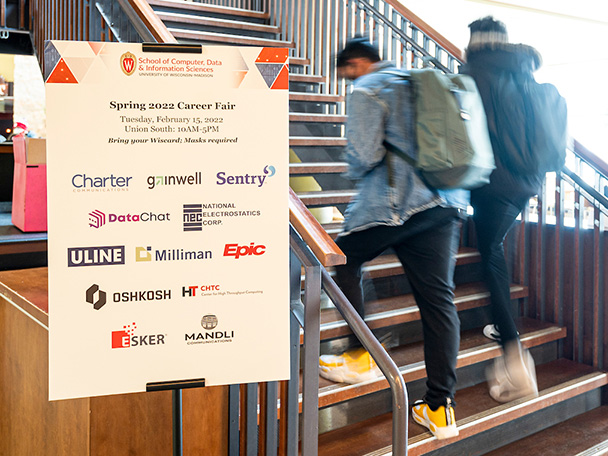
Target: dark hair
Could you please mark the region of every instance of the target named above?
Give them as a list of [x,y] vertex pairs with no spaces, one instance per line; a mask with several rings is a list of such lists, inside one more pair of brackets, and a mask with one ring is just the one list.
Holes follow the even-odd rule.
[[356,36],[347,42],[344,48],[337,56],[336,63],[337,67],[341,67],[346,66],[351,59],[358,58],[366,58],[375,63],[381,60],[379,53],[378,48],[370,43],[367,39],[359,36]]
[[471,33],[476,32],[494,32],[507,33],[507,29],[505,24],[503,22],[496,20],[491,16],[487,16],[473,22],[468,25]]

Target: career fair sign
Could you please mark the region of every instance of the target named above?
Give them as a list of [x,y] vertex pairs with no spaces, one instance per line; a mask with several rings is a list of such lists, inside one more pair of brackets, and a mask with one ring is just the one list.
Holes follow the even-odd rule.
[[47,106],[50,400],[145,391],[149,385],[204,380],[206,386],[287,379],[289,375],[288,84],[288,54],[286,49],[212,46],[193,49],[199,53],[166,52],[166,48],[136,44],[48,41],[45,52]]

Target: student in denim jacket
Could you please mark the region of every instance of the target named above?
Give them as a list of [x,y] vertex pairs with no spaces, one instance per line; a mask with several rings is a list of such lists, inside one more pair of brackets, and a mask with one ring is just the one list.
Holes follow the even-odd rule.
[[[353,81],[353,88],[347,99],[347,114],[346,135],[348,142],[344,156],[349,165],[347,176],[356,181],[357,194],[346,210],[344,231],[336,241],[347,257],[347,264],[336,268],[336,281],[360,315],[365,316],[361,278],[362,264],[373,259],[390,247],[394,250],[403,266],[420,310],[423,328],[425,361],[428,376],[426,397],[414,405],[413,415],[417,422],[426,426],[439,438],[447,438],[459,434],[454,421],[453,401],[456,383],[455,369],[460,337],[458,316],[453,301],[453,277],[459,240],[462,213],[468,204],[468,192],[462,190],[438,191],[427,186],[413,167],[401,158],[388,152],[382,143],[386,141],[415,158],[413,95],[408,81],[386,70],[396,70],[393,64],[381,60],[377,49],[364,39],[356,38],[348,42],[337,58],[338,75]],[[320,359],[320,374],[333,381],[355,383],[371,379],[379,375],[379,370],[367,351],[355,346],[341,355],[323,355]]]

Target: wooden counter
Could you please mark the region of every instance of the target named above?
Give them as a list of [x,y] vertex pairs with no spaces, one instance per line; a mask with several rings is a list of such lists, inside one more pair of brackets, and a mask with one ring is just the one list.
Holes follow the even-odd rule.
[[[106,456],[163,456],[172,454],[172,392],[138,393],[48,402],[48,280],[46,267],[0,272],[0,455],[23,456]],[[227,417],[228,387],[211,387],[183,390],[183,421],[184,455],[223,456],[227,454]]]

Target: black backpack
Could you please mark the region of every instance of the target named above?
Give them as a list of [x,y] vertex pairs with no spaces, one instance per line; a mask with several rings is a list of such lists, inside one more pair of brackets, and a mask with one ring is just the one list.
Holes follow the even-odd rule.
[[565,162],[567,142],[567,108],[565,100],[554,86],[548,83],[540,84],[536,82],[531,74],[505,73],[491,90],[494,110],[495,128],[489,127],[496,155],[510,172],[519,175],[543,175],[547,172],[561,170]]

